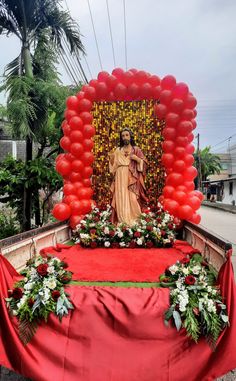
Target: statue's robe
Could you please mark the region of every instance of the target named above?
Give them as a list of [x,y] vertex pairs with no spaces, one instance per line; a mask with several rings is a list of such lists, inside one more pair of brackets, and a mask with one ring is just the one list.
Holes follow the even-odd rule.
[[114,160],[109,162],[109,170],[114,176],[111,187],[112,195],[112,200],[111,205],[113,209],[112,218],[112,223],[125,223],[131,226],[137,221],[141,213],[141,206],[147,202],[145,194],[144,178],[146,173],[147,161],[140,148],[134,146],[131,151],[131,155],[135,155],[141,159],[141,163],[137,163],[135,160],[131,160],[129,156],[126,157],[120,148],[117,148],[114,153]]

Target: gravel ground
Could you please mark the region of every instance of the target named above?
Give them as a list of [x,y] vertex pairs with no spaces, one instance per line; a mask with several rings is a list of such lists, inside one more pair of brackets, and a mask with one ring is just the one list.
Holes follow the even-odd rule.
[[[27,378],[25,378],[7,369],[2,367],[1,370],[0,381],[34,381]],[[216,381],[235,381],[236,379],[236,370],[230,372],[229,373],[222,377],[217,379]],[[200,379],[199,381],[201,381]]]

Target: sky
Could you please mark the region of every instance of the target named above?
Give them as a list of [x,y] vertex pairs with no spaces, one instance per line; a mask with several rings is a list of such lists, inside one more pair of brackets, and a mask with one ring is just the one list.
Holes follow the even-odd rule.
[[[64,0],[63,5],[65,9],[69,8],[72,16],[79,23],[82,40],[86,50],[86,60],[82,57],[81,62],[88,79],[96,78],[99,71],[104,70],[111,72],[116,66],[126,69],[125,58],[124,7],[125,2],[126,27],[127,67],[145,70],[162,78],[168,74],[174,75],[178,82],[185,82],[198,101],[197,127],[194,134],[200,133],[200,149],[210,144],[213,152],[227,152],[230,145],[236,144],[236,25],[235,21],[236,11],[236,0],[100,0]],[[18,55],[20,51],[20,45],[16,38],[0,36],[0,75],[2,75],[6,64]],[[64,67],[60,64],[58,69],[65,84],[71,84],[72,81],[65,72]],[[115,64],[113,59],[107,5],[109,10],[115,56]],[[100,65],[89,8],[90,4],[102,67]],[[4,95],[0,93],[0,103],[5,103]],[[76,61],[71,60],[71,64],[76,66]]]

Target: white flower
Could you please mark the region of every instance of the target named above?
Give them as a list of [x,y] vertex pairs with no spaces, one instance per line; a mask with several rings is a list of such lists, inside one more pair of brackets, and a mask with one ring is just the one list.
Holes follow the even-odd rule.
[[141,246],[143,243],[142,239],[140,238],[138,238],[137,241],[137,245]]
[[104,233],[107,234],[109,234],[109,228],[106,226],[104,229]]
[[183,268],[182,271],[184,275],[188,275],[189,273],[189,268]]
[[89,224],[90,227],[95,227],[96,225],[96,224],[92,222],[92,223]]
[[133,236],[133,232],[130,228],[128,231],[130,236]]
[[56,288],[57,283],[55,279],[53,278],[48,278],[50,279],[45,279],[43,283],[45,287],[47,287],[52,290]]
[[110,246],[110,242],[109,241],[105,241],[104,245],[105,247],[109,247]]
[[55,270],[54,266],[50,266],[47,268],[47,272],[50,274],[53,274]]
[[118,244],[122,247],[125,247],[126,246],[125,242],[121,242]]
[[89,234],[83,233],[81,233],[80,236],[81,239],[89,239],[90,238]]
[[31,290],[33,288],[34,284],[34,282],[29,282],[25,284],[24,287],[25,290]]
[[207,304],[206,305],[208,312],[211,312],[216,313],[216,307],[213,301],[214,300],[208,300]]
[[192,270],[193,274],[198,275],[199,274],[201,270],[201,266],[197,265],[196,265],[192,267]]
[[122,238],[123,236],[123,232],[119,231],[117,235],[118,235],[119,238]]
[[169,270],[173,276],[178,270],[178,267],[175,265],[173,265],[169,267]]

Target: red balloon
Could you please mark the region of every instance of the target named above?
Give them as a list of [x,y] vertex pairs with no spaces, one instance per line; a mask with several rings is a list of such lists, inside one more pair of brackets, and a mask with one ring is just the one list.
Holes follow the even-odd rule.
[[109,73],[105,71],[100,71],[102,72],[99,72],[98,76],[98,80],[101,81],[106,81],[107,77],[108,79],[110,75]]
[[72,215],[73,217],[73,215],[77,215],[77,216],[82,214],[82,212],[81,201],[77,200],[78,201],[72,201],[70,204]]
[[195,224],[199,224],[201,221],[201,216],[199,214],[195,213],[194,213],[190,221],[194,223]]
[[87,178],[89,179],[83,179],[83,185],[86,187],[91,187],[92,183],[91,179]]
[[177,203],[175,200],[168,199],[164,201],[164,205],[163,205],[165,210],[167,210],[171,215],[175,215],[179,207],[178,201]]
[[83,86],[84,94],[85,97],[91,101],[95,101],[94,100],[96,97],[96,91],[94,87],[88,85],[84,85],[86,86]]
[[184,179],[182,175],[183,174],[173,172],[171,173],[167,176],[166,183],[168,185],[174,186],[175,187],[182,184]]
[[186,167],[185,164],[186,163],[182,160],[176,160],[173,164],[173,169],[174,171],[179,173],[180,171],[180,173],[184,171]]
[[83,129],[83,133],[84,137],[89,139],[90,138],[94,136],[95,134],[95,129],[92,125],[88,124],[85,124]]
[[174,156],[175,154],[176,158],[182,159],[185,155],[186,152],[184,147],[177,146],[176,148],[175,146],[174,152]]
[[115,100],[115,96],[113,92],[112,91],[110,92],[109,93],[107,97],[107,101],[110,102],[116,101]]
[[171,127],[175,127],[179,121],[180,119],[179,115],[175,113],[169,112],[168,114],[167,112],[166,119],[166,124]]
[[196,120],[195,119],[191,119],[191,122],[193,126],[193,129],[195,129],[197,125]]
[[186,146],[189,144],[187,137],[179,136],[177,137],[175,142],[177,146],[185,147]]
[[116,68],[112,71],[112,75],[113,75],[117,78],[121,79],[122,78],[124,74],[124,70],[121,68]]
[[82,183],[84,182],[78,181],[74,182],[73,184],[77,192],[78,190],[79,189],[82,187],[83,187],[84,184]]
[[184,184],[183,185],[188,189],[186,190],[190,191],[194,190],[194,186],[195,188],[194,183],[193,181],[184,181]]
[[65,153],[62,153],[58,155],[55,160],[56,163],[67,156],[66,155]]
[[159,86],[161,81],[160,82],[160,78],[159,77],[155,75],[151,75],[148,79],[148,81],[152,86],[153,87]]
[[76,96],[78,100],[78,101],[84,98],[84,92],[83,91],[79,91],[76,95]]
[[91,210],[92,205],[92,201],[90,200],[81,200],[81,206],[83,215],[84,214],[89,213]]
[[174,187],[170,186],[164,186],[163,190],[163,194],[165,198],[171,198],[173,193],[175,189]]
[[70,148],[71,142],[69,137],[65,136],[61,138],[60,141],[60,146],[66,151],[68,151]]
[[91,165],[94,161],[94,156],[92,152],[84,152],[82,156],[81,155],[81,159],[85,165],[86,166],[87,166]]
[[88,99],[85,98],[80,100],[78,105],[79,107],[80,112],[83,111],[91,111],[92,107],[92,102]]
[[174,142],[170,140],[167,140],[163,142],[162,145],[163,151],[166,153],[172,153],[175,147],[175,146]]
[[145,82],[147,83],[142,84],[140,88],[140,94],[141,98],[146,99],[150,99],[152,96],[152,87],[149,83]]
[[71,130],[70,126],[66,123],[64,123],[64,122],[67,122],[65,121],[63,122],[62,127],[62,129],[65,136],[69,136],[71,131]]
[[75,182],[79,182],[81,179],[82,181],[82,177],[80,173],[72,172],[69,177],[69,180],[74,183]]
[[92,122],[93,118],[92,114],[89,112],[85,112],[87,111],[80,113],[80,115],[79,115],[82,120],[84,124],[90,124]]
[[95,88],[96,88],[97,84],[98,84],[98,80],[94,79],[93,79],[89,81],[89,85]]
[[141,70],[136,73],[135,74],[135,80],[137,83],[141,85],[142,84],[146,82],[147,82],[149,75],[144,71]]
[[71,153],[77,158],[80,158],[84,151],[83,145],[81,143],[75,142],[76,143],[72,143],[70,149]]
[[171,167],[174,161],[174,156],[170,153],[164,153],[162,156],[161,161],[164,166],[168,168],[169,167]]
[[77,142],[81,142],[79,143],[83,142],[83,138],[84,140],[82,132],[78,130],[73,130],[70,135],[70,139],[72,143]]
[[170,90],[162,90],[160,96],[160,100],[161,104],[169,105],[172,99],[172,91]]
[[175,77],[171,75],[168,75],[166,76],[162,79],[161,84],[162,89],[165,89],[170,90],[176,85],[176,81]]
[[63,198],[63,202],[69,205],[71,205],[69,204],[73,201],[77,201],[78,199],[79,198],[75,195],[69,195]]
[[66,109],[64,113],[64,117],[65,117],[67,121],[70,121],[71,118],[77,115],[77,112],[74,110]]
[[174,140],[176,135],[176,130],[173,128],[165,127],[162,132],[163,137],[167,140]]
[[113,90],[118,83],[118,80],[116,76],[112,75],[111,75],[106,79],[106,83],[109,90]]
[[181,205],[185,203],[186,201],[186,193],[182,191],[174,191],[172,195],[172,198]]
[[188,86],[184,83],[178,83],[173,89],[173,97],[174,97],[178,98],[183,99],[187,97],[189,91]]
[[183,100],[176,98],[174,99],[173,99],[169,106],[171,111],[175,112],[179,114],[181,113],[184,107],[184,103]]
[[182,136],[187,136],[190,132],[191,134],[191,132],[193,128],[192,123],[189,121],[182,121],[178,124],[177,129],[177,133]]
[[72,130],[81,130],[83,126],[83,122],[81,118],[78,116],[73,116],[70,120],[69,124]]
[[94,145],[94,144],[93,140],[89,139],[85,139],[83,142],[83,146],[85,151],[91,151]]
[[126,94],[127,90],[126,86],[121,83],[118,83],[114,89],[114,94],[116,98],[116,99],[120,99],[120,100],[124,99],[124,98]]
[[82,215],[72,215],[70,218],[70,227],[73,229],[77,228],[76,227],[80,222],[83,217]]
[[159,119],[164,119],[167,112],[167,107],[163,104],[157,104],[159,105],[155,105],[154,108],[154,112]]
[[184,178],[186,181],[190,181],[194,179],[197,175],[197,169],[195,167],[191,166],[191,167],[186,168],[186,171],[185,169],[183,176],[184,174]]
[[185,100],[185,104],[186,108],[194,109],[196,107],[197,103],[197,101],[195,97],[189,94],[188,94],[187,98]]
[[192,218],[193,214],[193,209],[188,205],[181,205],[180,207],[179,205],[178,212],[178,217],[183,220],[188,220]]
[[85,199],[90,199],[91,195],[92,197],[93,192],[91,188],[86,187],[82,187],[78,189],[77,193],[78,197],[80,200]]
[[77,159],[73,161],[72,162],[71,166],[73,171],[76,172],[80,173],[81,172],[83,171],[84,167],[84,165],[82,161]]
[[93,170],[90,166],[86,166],[85,168],[84,166],[84,169],[82,173],[84,179],[90,178],[93,172]]
[[190,120],[194,118],[194,114],[192,110],[190,109],[184,109],[181,115],[181,118],[184,120]]
[[183,159],[187,167],[188,166],[192,166],[194,162],[194,158],[193,155],[189,154],[186,154]]
[[131,99],[136,100],[134,99],[138,98],[139,90],[139,86],[137,84],[133,83],[134,84],[128,85],[128,90],[127,88],[128,94],[131,98]]
[[77,111],[78,109],[78,98],[75,96],[69,96],[66,101],[66,106],[67,104],[68,109],[75,110]]
[[192,197],[188,199],[187,200],[187,204],[194,210],[196,210],[200,208],[201,204],[201,202],[199,198],[195,196]]
[[62,175],[63,176],[70,174],[71,170],[71,165],[70,161],[63,159],[59,160],[56,164],[56,171]]
[[161,91],[161,86],[159,85],[157,86],[155,86],[152,90],[152,95],[153,99],[159,100]]
[[[96,86],[96,92],[98,101],[99,100],[101,100],[105,99],[108,92],[108,88],[105,82],[98,82]],[[91,123],[89,122],[88,122],[86,123]]]
[[180,185],[176,187],[176,191],[181,191],[186,193],[187,192],[187,188],[183,185]]
[[185,149],[187,154],[193,154],[195,150],[195,149],[194,145],[190,144],[188,144]]
[[132,71],[126,71],[128,72],[124,72],[123,79],[124,84],[127,86],[131,84],[134,80],[134,73],[130,72]]
[[188,195],[192,196],[195,196],[199,198],[201,202],[202,201],[204,200],[204,195],[202,194],[203,193],[197,190],[195,190],[189,193],[191,194]]
[[187,138],[189,143],[191,143],[194,139],[194,135],[195,134],[192,133],[188,134]]
[[76,189],[73,184],[69,183],[65,184],[63,187],[63,191],[64,195],[65,195],[68,196],[66,195],[76,194]]
[[158,201],[162,204],[164,200],[164,196],[162,195],[158,197]]
[[66,153],[65,156],[65,158],[71,162],[76,159],[75,156],[70,153]]
[[59,203],[54,206],[52,213],[55,218],[61,221],[63,221],[69,218],[71,214],[71,209],[69,205],[63,203]]

